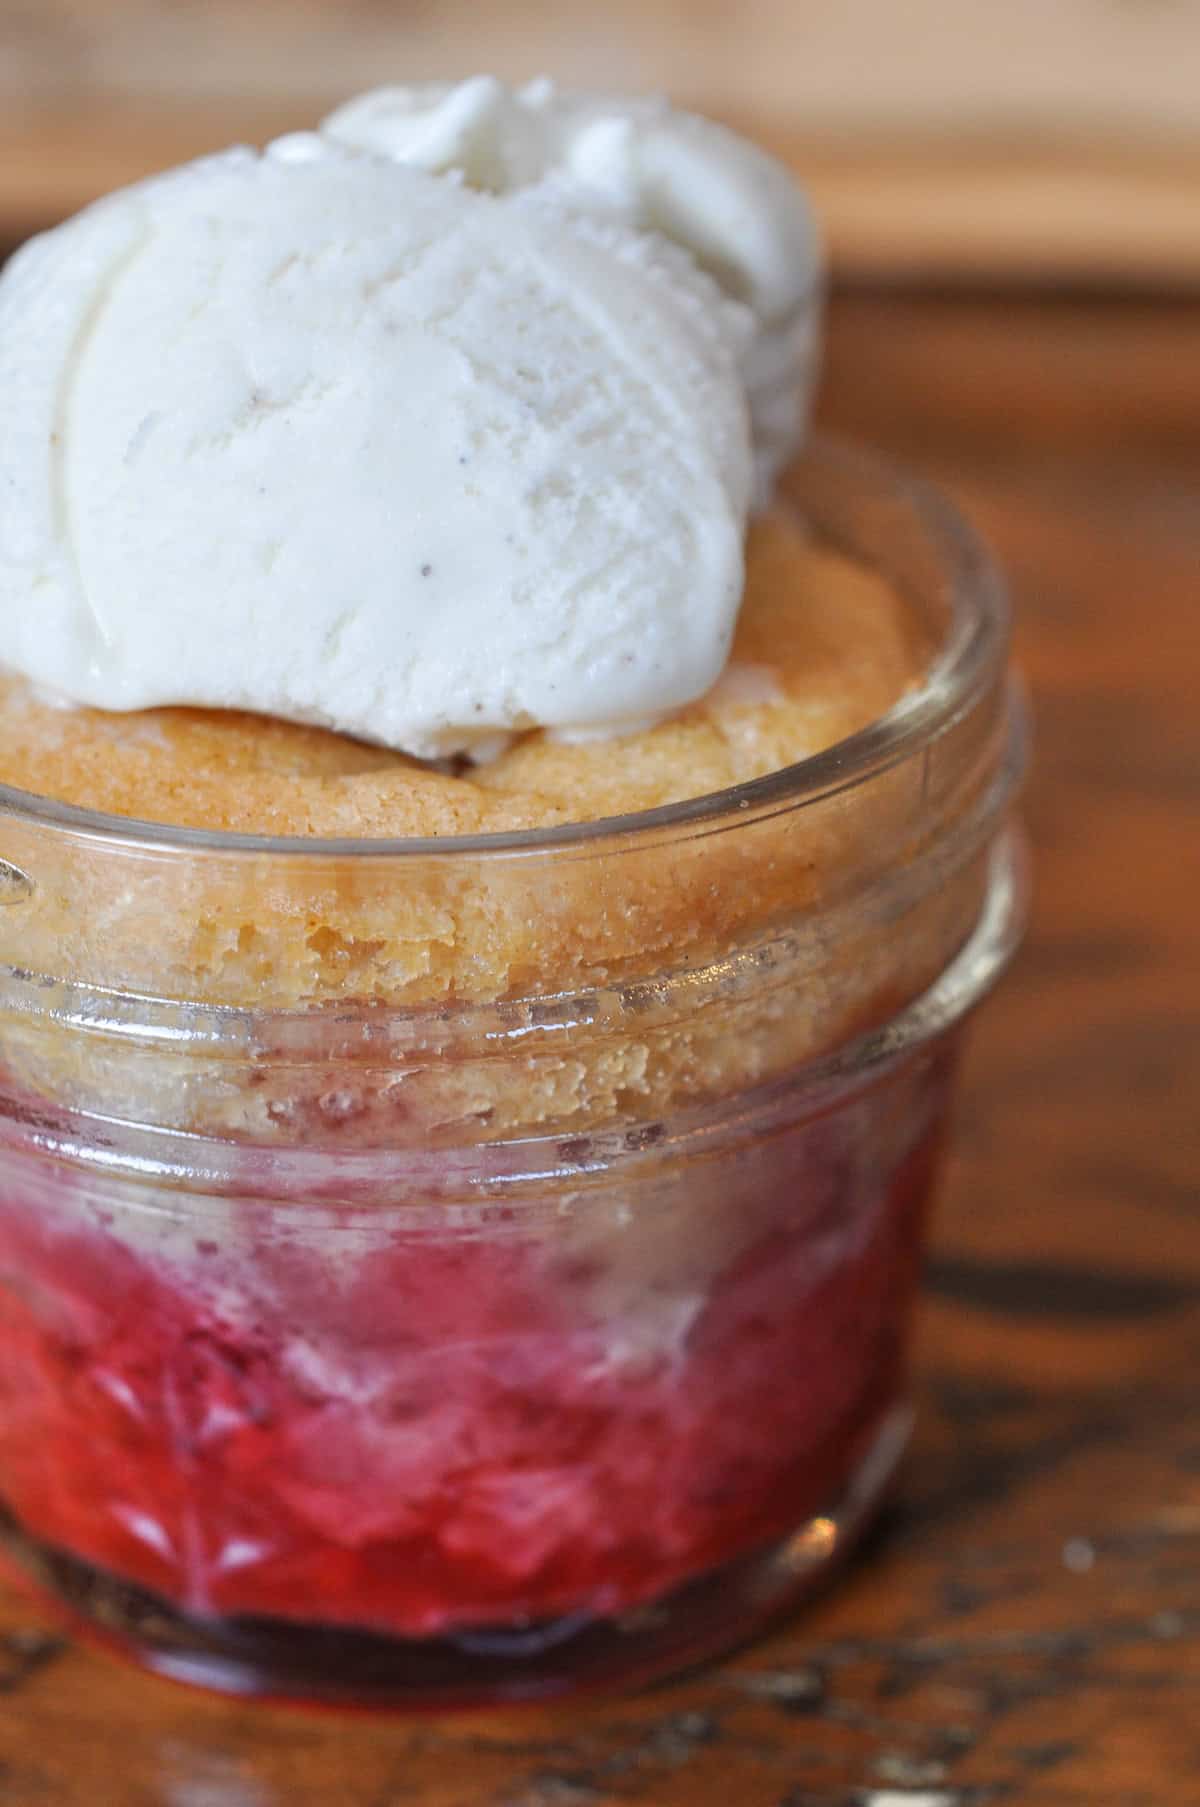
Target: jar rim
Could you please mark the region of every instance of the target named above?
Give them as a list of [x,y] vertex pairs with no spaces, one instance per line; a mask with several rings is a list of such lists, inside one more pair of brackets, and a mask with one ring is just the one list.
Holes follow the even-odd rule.
[[75,839],[136,847],[151,852],[367,861],[460,858],[495,859],[592,848],[599,843],[641,844],[651,835],[693,830],[707,832],[815,803],[892,767],[932,741],[965,710],[1007,657],[1009,614],[1004,580],[984,543],[953,503],[932,485],[901,470],[889,460],[824,434],[812,437],[784,480],[803,497],[805,478],[851,483],[861,497],[902,510],[938,559],[948,602],[948,630],[918,685],[869,725],[798,762],[722,790],[633,813],[550,827],[459,836],[374,838],[269,836],[158,823],[89,809],[0,784],[0,814]]

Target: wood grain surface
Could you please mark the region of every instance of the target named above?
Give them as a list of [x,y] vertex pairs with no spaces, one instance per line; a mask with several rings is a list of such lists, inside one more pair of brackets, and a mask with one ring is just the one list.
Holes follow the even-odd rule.
[[[709,110],[756,137],[799,174],[819,214],[835,271],[843,280],[965,285],[988,283],[1049,288],[1064,282],[1193,293],[1200,288],[1200,144],[1133,143],[1093,136],[1068,141],[948,134],[821,135],[797,125],[770,125],[751,113],[717,105]],[[261,142],[319,119],[328,97],[314,104],[262,98],[240,103],[188,99],[85,97],[66,106],[0,108],[0,233],[8,242],[61,220],[100,195],[173,164],[244,141]]]
[[58,1639],[32,1603],[0,1596],[0,1803],[23,1807],[481,1807],[984,1807],[1183,1807],[1200,1799],[1200,949],[1200,728],[1196,668],[1200,318],[1167,305],[858,297],[835,309],[825,419],[890,449],[948,485],[1000,549],[1015,582],[1020,653],[1035,696],[1039,750],[1027,806],[1039,863],[1035,923],[1025,954],[978,1022],[921,1319],[917,1442],[894,1510],[840,1584],[776,1635],[725,1664],[649,1694],[562,1710],[409,1723],[304,1715],[225,1704],[140,1677]]
[[544,72],[577,85],[667,87],[692,104],[730,103],[751,110],[763,125],[806,119],[823,131],[866,131],[964,127],[993,133],[1075,131],[1196,141],[1200,128],[1194,90],[1200,19],[1194,0],[964,0],[716,0],[487,0],[172,0],[0,0],[0,97],[10,102],[71,104],[86,96],[315,101],[334,92],[384,81],[422,81],[490,69],[512,81]]
[[314,122],[331,104],[364,87],[493,69],[515,81],[543,71],[575,85],[658,89],[757,133],[794,164],[811,184],[839,271],[862,278],[1072,281],[1200,286],[1196,193],[1200,190],[1200,7],[1191,0],[1004,0],[718,0],[607,0],[599,7],[538,0],[121,0],[0,0],[0,220],[24,232],[63,217],[107,189],[187,157]]

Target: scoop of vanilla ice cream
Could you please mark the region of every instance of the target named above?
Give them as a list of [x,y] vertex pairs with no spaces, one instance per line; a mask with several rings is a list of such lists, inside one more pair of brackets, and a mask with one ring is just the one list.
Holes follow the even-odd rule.
[[742,181],[692,229],[685,183],[667,203],[608,204],[596,173],[627,163],[626,126],[605,112],[559,136],[571,155],[544,155],[535,89],[503,100],[498,133],[474,141],[464,124],[482,105],[477,83],[424,107],[426,154],[410,156],[340,126],[283,140],[263,154],[237,149],[116,194],[22,250],[0,280],[0,661],[67,699],[117,711],[177,703],[246,709],[334,728],[426,757],[486,750],[499,736],[534,725],[582,732],[654,718],[706,691],[724,666],[741,598],[743,535],[755,477],[746,381],[791,293],[756,251],[732,263],[716,221]]
[[756,500],[764,507],[779,469],[798,444],[809,412],[819,356],[823,262],[812,214],[788,170],[753,144],[709,119],[672,109],[659,97],[613,96],[564,90],[543,78],[516,90],[487,75],[457,83],[382,88],[349,102],[324,121],[323,132],[337,141],[437,173],[455,174],[474,188],[503,194],[546,183],[596,209],[682,246],[730,297],[749,306],[754,325],[743,355],[743,375],[751,410],[756,459]]

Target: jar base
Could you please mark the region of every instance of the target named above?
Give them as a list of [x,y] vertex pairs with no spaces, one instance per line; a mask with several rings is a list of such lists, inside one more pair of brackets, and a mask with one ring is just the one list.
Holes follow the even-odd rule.
[[0,1548],[79,1632],[162,1677],[219,1693],[302,1704],[423,1712],[557,1699],[575,1692],[643,1685],[715,1656],[745,1641],[819,1585],[867,1527],[887,1493],[911,1434],[912,1409],[902,1404],[888,1412],[840,1499],[778,1541],[685,1584],[659,1600],[607,1620],[581,1613],[543,1622],[485,1627],[421,1640],[269,1617],[206,1618],[182,1612],[158,1596],[35,1538],[0,1506]]

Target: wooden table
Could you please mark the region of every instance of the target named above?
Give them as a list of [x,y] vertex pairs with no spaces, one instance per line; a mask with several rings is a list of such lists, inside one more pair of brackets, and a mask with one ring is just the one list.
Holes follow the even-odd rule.
[[1195,230],[1200,134],[1194,79],[1200,62],[1200,9],[1184,0],[1137,5],[1106,0],[1003,0],[848,0],[810,5],[800,0],[612,0],[587,8],[549,0],[179,0],[0,0],[0,220],[31,226],[62,215],[106,188],[182,157],[307,123],[360,88],[486,69],[518,82],[544,70],[568,85],[656,89],[743,126],[791,157],[810,184],[839,264],[858,273],[903,270],[914,278],[1069,273],[1194,285],[1200,275],[1200,237]]
[[408,1724],[291,1714],[225,1704],[142,1678],[57,1639],[25,1601],[0,1599],[0,1803],[21,1807],[469,1807],[904,1807],[974,1807],[1005,1800],[1045,1807],[1178,1807],[1200,1800],[1200,906],[1200,705],[1197,698],[1200,518],[1200,314],[1181,305],[844,297],[835,310],[825,417],[892,450],[948,484],[1000,549],[1015,581],[1020,652],[1035,693],[1040,747],[1028,804],[1040,875],[1034,931],[1017,968],[978,1023],[920,1333],[920,1431],[896,1509],[839,1587],[770,1641],[673,1687],[569,1710]]

